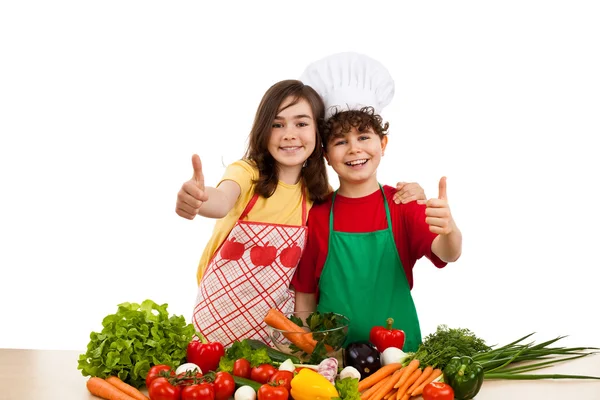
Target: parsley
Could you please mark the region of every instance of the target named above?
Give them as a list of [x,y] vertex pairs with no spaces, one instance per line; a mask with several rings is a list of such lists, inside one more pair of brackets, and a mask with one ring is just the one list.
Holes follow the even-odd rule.
[[415,353],[410,356],[407,361],[414,359],[420,360],[422,365],[432,365],[438,368],[443,369],[452,357],[459,356],[472,356],[479,353],[490,351],[490,347],[486,345],[484,340],[478,337],[468,329],[458,328],[449,328],[445,325],[439,325],[435,333],[428,335]]
[[221,357],[219,364],[219,370],[231,373],[233,369],[234,362],[238,359],[244,358],[250,362],[251,367],[256,367],[263,364],[271,364],[272,360],[268,355],[266,347],[254,350],[248,343],[246,339],[240,341],[235,341],[230,347],[226,349],[225,356]]
[[343,400],[361,400],[360,394],[358,390],[358,379],[349,377],[340,380],[336,380],[335,386],[340,396],[339,398]]
[[[288,317],[296,324],[301,327],[307,326],[312,333],[314,338],[317,342],[315,349],[311,354],[308,362],[312,364],[318,364],[324,359],[328,357],[325,345],[331,346],[336,349],[342,346],[346,338],[346,331],[342,329],[331,332],[324,332],[347,325],[347,319],[332,312],[327,312],[323,313],[316,311],[310,314],[305,320],[306,324],[300,318],[293,316]],[[302,351],[296,345],[290,344],[290,350],[295,351]]]

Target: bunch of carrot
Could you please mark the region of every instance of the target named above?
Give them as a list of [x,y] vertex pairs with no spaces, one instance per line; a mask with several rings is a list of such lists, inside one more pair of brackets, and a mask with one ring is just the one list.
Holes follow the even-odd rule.
[[441,369],[430,366],[425,366],[421,369],[419,360],[413,359],[408,365],[404,366],[400,363],[389,364],[382,367],[371,375],[359,381],[358,389],[361,394],[361,400],[380,400],[384,399],[397,400],[407,400],[414,396],[418,396],[422,394],[425,386],[439,377],[442,373]]
[[[280,311],[274,308],[269,310],[264,319],[265,323],[273,328],[286,332],[282,334],[291,342],[307,354],[312,354],[318,342],[313,337],[312,333],[304,331],[304,330],[288,318]],[[326,345],[328,351],[332,350],[330,346]]]
[[136,388],[124,382],[116,376],[111,376],[104,379],[97,377],[91,377],[86,384],[88,391],[93,395],[108,400],[149,400],[149,398]]

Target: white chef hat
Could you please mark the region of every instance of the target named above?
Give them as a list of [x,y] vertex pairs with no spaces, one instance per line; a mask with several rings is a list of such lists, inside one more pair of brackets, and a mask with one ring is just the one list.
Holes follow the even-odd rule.
[[390,103],[394,95],[395,87],[393,79],[387,69],[379,62],[365,55],[352,52],[347,52],[331,55],[310,64],[299,78],[303,83],[312,87],[322,98],[325,104],[326,112],[325,118],[327,119],[337,112],[349,110],[356,110],[368,106],[373,107],[376,113],[380,114],[383,108]]

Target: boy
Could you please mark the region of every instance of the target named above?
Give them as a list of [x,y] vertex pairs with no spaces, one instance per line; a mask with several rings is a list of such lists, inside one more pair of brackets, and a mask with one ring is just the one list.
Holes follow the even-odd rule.
[[389,123],[383,124],[379,112],[393,99],[394,83],[386,69],[378,62],[365,56],[352,53],[342,53],[318,61],[307,68],[301,80],[315,89],[323,97],[326,107],[326,116],[320,131],[327,161],[338,175],[341,187],[324,203],[313,207],[309,215],[306,247],[292,282],[296,292],[296,311],[308,311],[335,312],[349,317],[350,323],[347,343],[368,339],[370,330],[374,326],[384,324],[387,318],[393,317],[396,328],[404,330],[406,337],[404,351],[416,351],[421,339],[418,317],[410,291],[413,285],[412,268],[419,258],[426,255],[438,269],[458,259],[462,248],[462,236],[452,217],[447,202],[445,177],[440,180],[438,198],[418,203],[396,204],[392,201],[395,188],[379,185],[376,172],[388,142],[387,131]]

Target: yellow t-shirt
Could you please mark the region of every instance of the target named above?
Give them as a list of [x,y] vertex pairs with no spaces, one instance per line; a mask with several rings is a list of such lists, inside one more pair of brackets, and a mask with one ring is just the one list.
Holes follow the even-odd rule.
[[[227,237],[253,195],[255,186],[252,181],[257,179],[259,175],[258,170],[254,165],[242,160],[229,164],[220,183],[226,180],[231,180],[239,184],[241,190],[240,195],[232,210],[224,217],[216,221],[211,238],[207,244],[200,260],[197,273],[197,279],[199,283],[208,264],[217,250]],[[271,197],[267,198],[260,196],[245,219],[251,221],[291,225],[301,225],[306,222],[302,220],[302,186],[301,181],[293,185],[287,184],[280,181],[275,191]],[[306,192],[307,214],[312,204]]]

